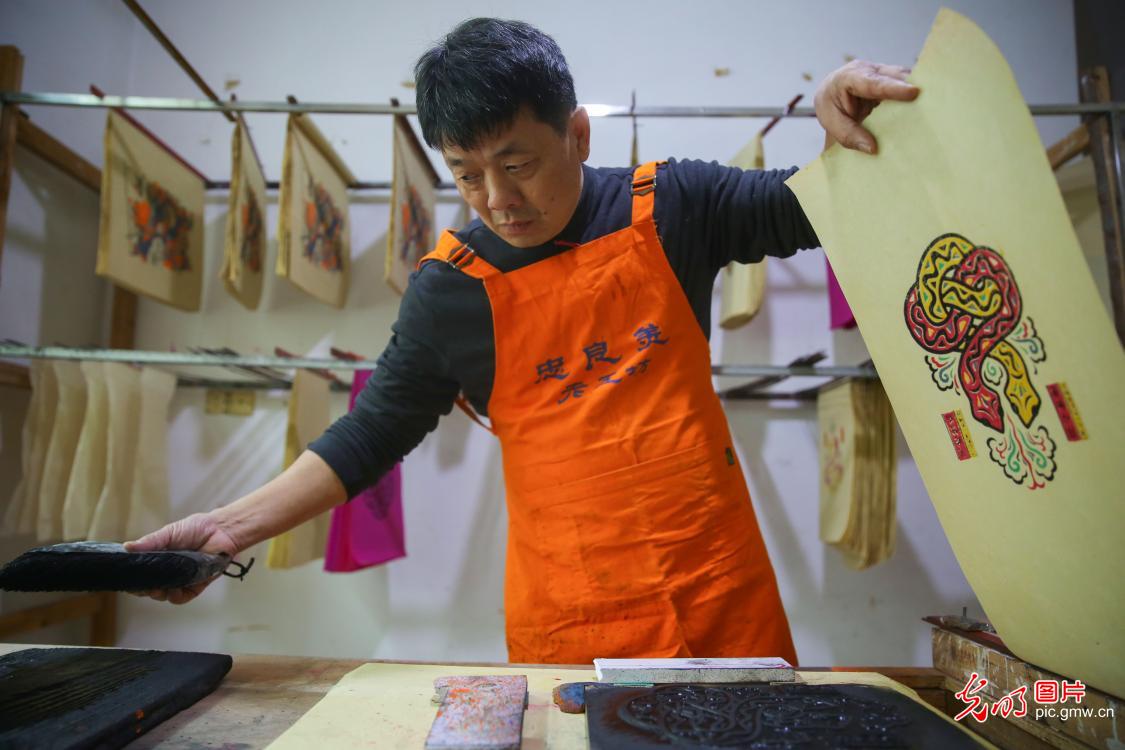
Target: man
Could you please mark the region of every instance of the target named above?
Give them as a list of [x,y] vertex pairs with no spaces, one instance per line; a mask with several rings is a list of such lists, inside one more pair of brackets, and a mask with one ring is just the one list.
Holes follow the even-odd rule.
[[[588,114],[578,106],[566,62],[554,41],[527,24],[489,19],[465,21],[419,60],[416,69],[418,115],[426,143],[441,150],[462,195],[481,218],[455,233],[447,231],[410,281],[389,346],[355,409],[331,427],[282,475],[231,505],[172,524],[131,544],[131,549],[182,548],[235,553],[322,513],[368,486],[419,443],[463,391],[477,412],[487,415],[502,444],[510,523],[505,594],[509,659],[514,662],[575,663],[598,657],[663,656],[781,656],[796,664],[788,623],[720,404],[711,385],[708,341],[710,298],[714,275],[730,261],[753,262],[819,245],[785,180],[794,170],[749,172],[688,160],[644,165],[635,170],[586,168],[591,132]],[[852,62],[828,78],[817,93],[816,108],[829,138],[874,154],[875,141],[859,122],[880,99],[913,99],[918,93],[899,68]],[[149,594],[181,604],[199,594],[201,587]]]

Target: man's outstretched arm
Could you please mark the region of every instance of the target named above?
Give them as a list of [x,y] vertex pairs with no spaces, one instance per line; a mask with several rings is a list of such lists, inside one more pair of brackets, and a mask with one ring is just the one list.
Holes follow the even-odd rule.
[[[203,513],[194,514],[126,544],[126,549],[131,552],[170,549],[222,553],[232,556],[258,543],[299,525],[347,500],[347,495],[342,482],[324,460],[314,453],[306,450],[282,473],[262,486],[228,505]],[[149,591],[146,595],[159,600],[182,604],[198,596],[211,581],[184,588]]]

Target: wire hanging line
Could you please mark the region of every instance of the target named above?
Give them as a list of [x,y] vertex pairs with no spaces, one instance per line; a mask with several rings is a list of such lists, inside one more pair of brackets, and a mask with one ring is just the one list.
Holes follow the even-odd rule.
[[[372,103],[352,103],[265,101],[235,101],[231,102],[165,97],[109,96],[100,97],[89,94],[39,92],[0,92],[0,102],[19,105],[91,108],[113,108],[232,113],[239,112],[345,114],[370,115],[416,115],[416,106]],[[789,111],[785,105],[773,106],[631,106],[588,103],[583,105],[591,117],[741,118],[815,117],[813,107],[796,107]],[[1085,115],[1125,112],[1125,102],[1045,104],[1029,105],[1030,114],[1038,116]]]
[[[218,366],[255,368],[346,370],[373,369],[378,365],[377,360],[220,354],[126,350],[122,349],[79,348],[55,346],[37,347],[8,343],[0,343],[0,359],[50,359],[115,362],[143,365],[187,366]],[[712,374],[717,376],[750,377],[784,375],[794,377],[841,377],[878,378],[873,366],[730,365],[717,364],[712,366]]]

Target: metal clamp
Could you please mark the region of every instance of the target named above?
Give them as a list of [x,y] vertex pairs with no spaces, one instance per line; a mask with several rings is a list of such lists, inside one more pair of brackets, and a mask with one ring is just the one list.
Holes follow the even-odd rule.
[[452,251],[446,260],[446,263],[455,269],[459,270],[471,264],[476,257],[476,253],[466,244],[464,244]]
[[222,571],[222,575],[238,579],[239,580],[243,580],[250,570],[255,562],[255,558],[252,557],[249,562],[245,565],[233,560],[230,561],[229,565],[237,567],[239,572],[235,573],[231,573],[226,570]]

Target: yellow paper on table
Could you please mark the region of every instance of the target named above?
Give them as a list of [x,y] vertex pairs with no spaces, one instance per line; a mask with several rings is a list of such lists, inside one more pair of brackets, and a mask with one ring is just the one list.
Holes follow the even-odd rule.
[[350,273],[350,227],[347,186],[356,180],[325,138],[306,115],[291,115],[288,120],[279,203],[278,255],[275,268],[277,275],[288,278],[294,285],[316,298],[337,307],[343,307],[347,296]]
[[[526,675],[528,682],[528,701],[523,723],[522,747],[556,750],[584,750],[589,747],[585,714],[563,714],[553,702],[552,693],[555,686],[570,682],[591,682],[597,680],[594,671],[545,667],[508,667],[372,663],[361,666],[346,675],[311,709],[268,747],[272,750],[294,750],[315,747],[325,750],[340,748],[423,748],[438,708],[431,702],[436,678],[448,676],[495,676]],[[799,672],[802,682],[814,685],[859,684],[896,691],[914,699],[919,705],[953,723],[950,719],[922,700],[909,688],[883,675],[871,673]],[[992,748],[989,743],[981,741],[981,747]]]
[[256,309],[260,300],[266,251],[265,211],[266,207],[266,181],[243,118],[239,117],[232,138],[232,169],[225,239],[224,263],[220,275],[228,292],[247,309]]
[[[727,265],[722,271],[720,326],[726,329],[741,327],[750,321],[760,309],[764,299],[767,270],[766,258],[759,262],[752,264],[733,262]],[[730,165],[746,170],[760,170],[764,168],[764,155],[762,137],[760,133],[732,159]]]
[[910,78],[922,91],[916,103],[883,102],[865,123],[879,140],[878,157],[834,147],[788,180],[825,247],[853,310],[948,538],[969,581],[1003,640],[1020,658],[1117,695],[1125,695],[1125,519],[1119,470],[1125,438],[1125,357],[1084,261],[1037,132],[1008,66],[993,43],[969,19],[942,9]]
[[115,284],[178,308],[192,311],[199,310],[202,284],[205,179],[146,133],[117,112],[108,113],[104,137],[104,165],[102,173],[99,232],[96,273],[111,279]]
[[436,195],[435,191],[436,175],[420,142],[415,135],[409,122],[405,117],[395,117],[393,139],[393,173],[390,226],[385,263],[385,280],[398,294],[404,294],[411,274],[422,257],[433,249]]
[[[328,380],[306,370],[298,370],[294,378],[290,395],[284,454],[284,468],[288,468],[304,450],[306,445],[321,435],[330,424],[330,386]],[[281,534],[271,540],[268,550],[267,565],[271,568],[292,568],[324,557],[330,524],[330,513],[326,512],[287,532]]]

